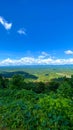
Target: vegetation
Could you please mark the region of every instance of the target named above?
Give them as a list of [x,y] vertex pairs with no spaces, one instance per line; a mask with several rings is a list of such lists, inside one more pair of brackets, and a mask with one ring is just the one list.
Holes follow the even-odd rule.
[[[20,74],[16,73],[10,78],[4,77],[2,74],[0,77],[0,129],[3,130],[3,129],[6,130],[73,130],[73,76],[71,76],[71,78],[66,77],[62,77],[54,78],[45,82],[44,81],[32,80],[31,81],[29,77],[29,80],[19,73]],[[48,74],[45,76],[49,76]]]

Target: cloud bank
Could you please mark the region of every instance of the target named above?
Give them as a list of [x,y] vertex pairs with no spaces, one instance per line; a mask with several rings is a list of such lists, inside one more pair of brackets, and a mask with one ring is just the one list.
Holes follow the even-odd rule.
[[31,57],[22,57],[24,58],[16,59],[12,59],[8,58],[1,61],[0,62],[0,66],[13,66],[26,65],[62,65],[69,64],[73,64],[73,58],[66,59],[62,59],[48,58],[50,57],[46,58],[38,57],[37,58]]
[[8,23],[4,18],[0,16],[0,24],[2,24],[6,30],[10,30],[12,26],[12,23]]

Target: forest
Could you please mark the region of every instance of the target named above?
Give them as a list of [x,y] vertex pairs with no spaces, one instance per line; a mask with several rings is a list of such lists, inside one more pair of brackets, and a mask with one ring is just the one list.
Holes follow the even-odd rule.
[[[43,71],[39,70],[37,71],[32,70],[34,71],[31,73],[29,71],[25,72],[21,69],[21,72],[20,70],[14,71],[16,70],[11,71],[6,70],[2,72],[0,70],[0,130],[73,130],[73,75],[69,76],[66,76],[71,73],[69,73],[65,76],[66,75],[62,75],[56,76],[57,75],[53,72],[61,73],[60,70],[56,69],[57,70],[53,69],[53,71],[49,69],[49,73],[47,69],[45,71],[42,67]],[[52,78],[50,76],[50,72],[51,72]],[[41,78],[39,78],[39,75],[41,75]],[[35,70],[37,70],[36,67]],[[67,72],[69,71],[64,71]]]

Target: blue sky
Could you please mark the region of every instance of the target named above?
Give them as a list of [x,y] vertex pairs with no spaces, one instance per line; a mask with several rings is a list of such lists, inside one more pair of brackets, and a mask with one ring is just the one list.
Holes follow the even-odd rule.
[[7,0],[0,0],[0,65],[16,65],[35,64],[73,64],[73,1],[71,0],[11,0],[13,1]]

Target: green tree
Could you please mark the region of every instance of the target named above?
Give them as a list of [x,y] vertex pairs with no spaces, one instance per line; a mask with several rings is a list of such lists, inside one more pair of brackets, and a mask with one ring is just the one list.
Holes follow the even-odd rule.
[[21,75],[14,75],[11,80],[10,84],[11,88],[22,89],[24,86],[24,77]]
[[70,84],[66,81],[64,81],[59,87],[57,90],[57,94],[59,94],[59,95],[67,98],[69,98],[67,97],[72,98],[73,94],[73,89]]
[[0,77],[0,88],[7,88],[9,84],[9,80],[8,79],[1,76]]
[[59,85],[59,82],[57,81],[51,81],[48,85],[49,92],[50,91],[54,91],[54,92],[58,89]]
[[37,84],[36,82],[36,86],[32,89],[37,93],[41,93],[45,91],[45,84],[43,82],[39,82]]

